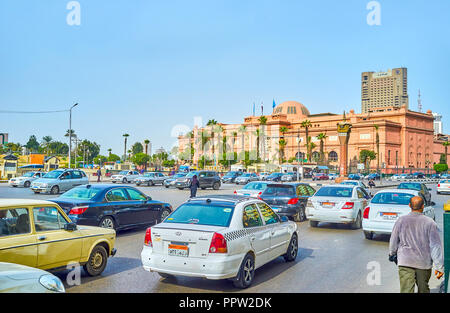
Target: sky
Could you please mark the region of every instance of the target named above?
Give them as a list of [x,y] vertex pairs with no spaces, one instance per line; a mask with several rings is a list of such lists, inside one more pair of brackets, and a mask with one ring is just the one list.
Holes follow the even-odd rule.
[[[252,114],[253,101],[260,114],[260,103],[264,102],[264,113],[270,114],[273,100],[278,103],[291,100],[303,103],[312,114],[328,112],[339,113],[350,110],[361,111],[361,71],[385,71],[390,68],[407,67],[410,108],[417,111],[417,95],[420,88],[424,112],[429,109],[443,115],[444,132],[450,132],[450,74],[450,0],[380,0],[381,25],[368,25],[366,16],[371,13],[366,0],[325,1],[281,0],[178,0],[164,1],[142,0],[78,0],[80,7],[80,25],[68,25],[67,18],[75,9],[67,9],[67,0],[0,0],[0,111],[41,111],[68,110],[73,103],[80,103],[73,109],[72,126],[79,138],[98,142],[104,155],[109,147],[120,156],[123,152],[123,134],[129,133],[128,143],[151,139],[153,150],[160,147],[169,149],[177,142],[175,137],[182,130],[193,127],[195,117],[201,117],[204,125],[210,118],[225,123],[242,123],[244,117]],[[9,133],[9,141],[25,144],[31,134],[40,139],[47,134],[60,141],[69,141],[64,136],[69,126],[69,113],[64,112],[48,114],[22,114],[0,113],[0,133]]]

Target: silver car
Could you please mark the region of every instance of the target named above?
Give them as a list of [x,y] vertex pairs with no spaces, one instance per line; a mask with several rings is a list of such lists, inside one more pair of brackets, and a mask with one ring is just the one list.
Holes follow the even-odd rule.
[[22,265],[10,263],[0,262],[0,293],[64,293],[65,289],[63,284],[59,278],[46,271]]
[[32,182],[31,186],[31,190],[36,194],[41,193],[47,193],[56,194],[67,191],[77,186],[84,185],[89,183],[89,179],[84,172],[80,170],[64,169],[58,169],[50,172],[44,175],[43,177]]
[[122,171],[117,174],[111,176],[111,182],[114,183],[118,182],[123,183],[131,183],[135,181],[135,179],[141,176],[137,171],[129,170],[125,170],[127,171]]
[[252,181],[256,181],[259,180],[259,176],[255,173],[245,173],[235,179],[235,183],[239,185],[240,184],[246,184]]
[[138,186],[142,185],[153,186],[156,184],[160,184],[163,185],[164,181],[169,178],[169,177],[163,174],[164,173],[154,172],[148,172],[143,175],[140,176],[134,180],[135,184]]
[[176,180],[179,178],[185,177],[188,174],[186,173],[176,173],[175,175],[171,176],[164,180],[163,184],[166,188],[175,187]]
[[32,182],[40,178],[46,174],[45,172],[28,172],[19,177],[11,178],[9,181],[9,185],[12,187],[23,187],[28,188],[30,187]]

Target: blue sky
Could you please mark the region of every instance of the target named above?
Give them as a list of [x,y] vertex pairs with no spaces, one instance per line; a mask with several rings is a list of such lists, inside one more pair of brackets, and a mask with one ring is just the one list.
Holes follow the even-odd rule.
[[[73,114],[73,128],[80,138],[98,141],[104,155],[109,147],[119,155],[123,150],[123,133],[130,133],[129,143],[151,139],[154,149],[163,146],[168,149],[176,140],[170,135],[173,126],[183,124],[192,127],[194,116],[201,116],[204,122],[212,118],[225,123],[237,123],[252,112],[252,102],[265,103],[265,113],[270,113],[273,99],[278,103],[289,100],[301,101],[313,113],[336,112],[353,109],[360,113],[360,76],[362,71],[376,71],[403,66],[408,68],[410,107],[417,110],[417,92],[421,90],[424,110],[430,109],[444,115],[444,131],[449,133],[450,59],[450,1],[381,0],[381,26],[368,26],[366,0],[322,1],[282,0],[278,1],[256,0],[161,1],[143,0],[79,0],[81,7],[81,26],[69,26],[66,22],[68,0],[0,0],[0,110],[63,110],[76,102],[80,103]],[[0,132],[10,133],[10,141],[25,143],[32,133],[41,139],[46,134],[58,140],[66,140],[63,135],[68,128],[68,114],[59,113],[50,115],[0,114]]]

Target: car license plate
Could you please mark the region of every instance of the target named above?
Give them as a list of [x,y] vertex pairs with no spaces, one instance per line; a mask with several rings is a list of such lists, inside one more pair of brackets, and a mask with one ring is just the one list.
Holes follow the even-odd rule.
[[274,212],[278,212],[282,209],[278,208],[273,208],[272,206],[272,209]]
[[335,203],[331,202],[322,202],[321,205],[323,207],[330,208],[335,206]]
[[172,256],[188,257],[188,254],[189,250],[187,246],[183,245],[181,245],[169,244],[168,249],[168,254]]
[[384,220],[396,220],[398,216],[398,214],[397,213],[381,212],[380,214]]

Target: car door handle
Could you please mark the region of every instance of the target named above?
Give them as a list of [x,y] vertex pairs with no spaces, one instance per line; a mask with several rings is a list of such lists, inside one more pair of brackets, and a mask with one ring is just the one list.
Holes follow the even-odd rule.
[[40,236],[39,235],[38,240],[42,241],[46,239],[46,236]]
[[251,241],[255,241],[256,237],[254,236],[253,235],[250,239]]

